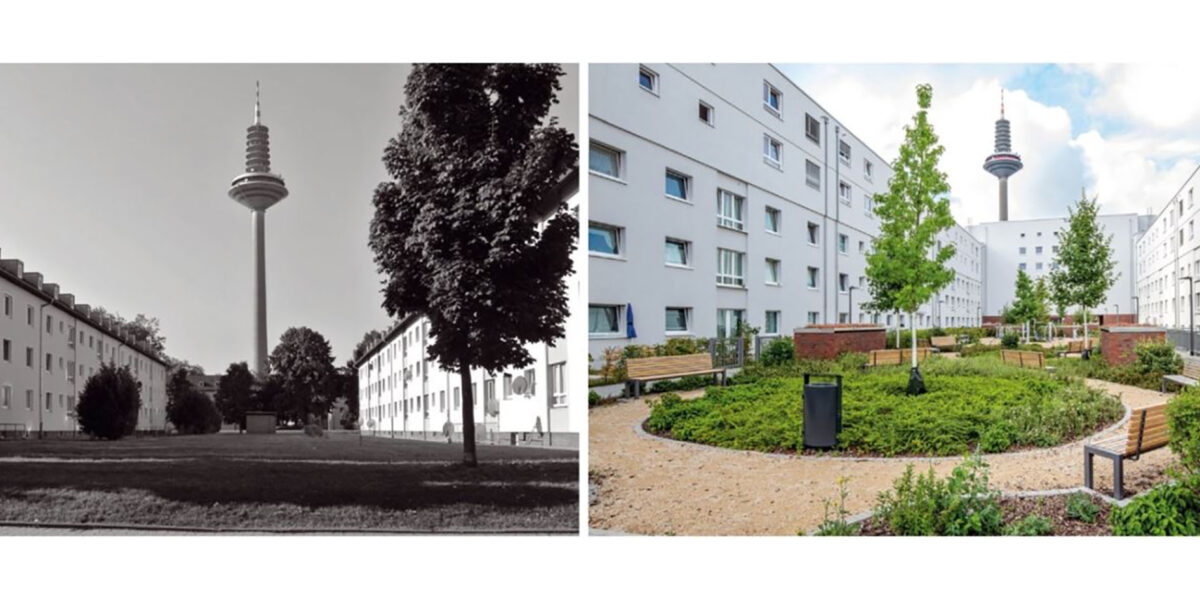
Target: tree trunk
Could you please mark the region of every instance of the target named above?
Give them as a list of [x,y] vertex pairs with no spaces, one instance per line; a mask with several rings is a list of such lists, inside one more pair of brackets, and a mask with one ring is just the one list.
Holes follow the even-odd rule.
[[[462,426],[463,446],[463,461],[466,466],[473,467],[477,466],[474,414],[474,401],[471,384],[470,366],[462,365],[460,369],[460,373],[462,392],[462,412],[463,422]],[[486,404],[482,407],[486,414],[487,408]]]
[[915,319],[913,313],[909,312],[910,322],[911,344],[910,346],[911,356],[911,366],[914,370],[918,368],[917,354],[916,351],[917,346],[916,327]]
[[910,347],[911,363],[910,378],[907,389],[908,395],[919,395],[925,393],[926,389],[918,366],[917,353],[916,323],[913,313],[909,312],[910,321],[911,343]]
[[1088,334],[1088,313],[1085,306],[1083,309],[1083,323],[1084,343],[1083,347],[1082,358],[1086,360],[1090,359],[1090,344]]

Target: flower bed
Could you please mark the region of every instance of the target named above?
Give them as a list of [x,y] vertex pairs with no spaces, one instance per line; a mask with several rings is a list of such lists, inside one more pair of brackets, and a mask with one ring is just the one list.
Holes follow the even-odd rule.
[[[1081,381],[1040,371],[1005,366],[991,356],[968,360],[931,359],[922,366],[929,392],[916,397],[905,395],[908,367],[873,368],[862,372],[844,367],[853,361],[806,363],[808,369],[846,372],[843,409],[843,430],[839,435],[839,451],[855,455],[898,456],[902,455],[949,456],[979,450],[988,453],[1053,446],[1085,437],[1118,420],[1124,414],[1120,402],[1107,394],[1086,388]],[[730,448],[774,452],[803,452],[803,381],[792,368],[749,373],[741,385],[709,388],[703,397],[686,401],[671,393],[654,400],[646,428],[653,433],[676,439]]]

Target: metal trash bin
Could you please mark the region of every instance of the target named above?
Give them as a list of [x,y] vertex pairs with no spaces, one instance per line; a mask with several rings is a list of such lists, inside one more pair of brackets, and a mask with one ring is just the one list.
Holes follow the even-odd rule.
[[[804,415],[803,432],[803,444],[805,448],[831,448],[837,445],[837,434],[842,430],[842,375],[804,374],[803,411]],[[835,382],[810,382],[811,377],[835,378]]]

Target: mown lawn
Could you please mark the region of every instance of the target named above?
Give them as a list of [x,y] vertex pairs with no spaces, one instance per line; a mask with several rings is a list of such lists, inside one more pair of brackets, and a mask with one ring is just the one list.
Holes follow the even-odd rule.
[[0,521],[127,524],[239,529],[375,529],[429,531],[522,530],[575,532],[578,524],[578,453],[511,447],[479,446],[480,467],[473,469],[460,466],[461,446],[338,435],[322,438],[282,433],[274,436],[216,435],[129,439],[115,442],[80,440],[0,441]]

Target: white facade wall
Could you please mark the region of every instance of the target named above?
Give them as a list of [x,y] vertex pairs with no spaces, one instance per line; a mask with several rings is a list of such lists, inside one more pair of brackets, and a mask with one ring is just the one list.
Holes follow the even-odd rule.
[[[985,277],[983,314],[993,316],[1001,314],[1003,307],[1013,302],[1017,272],[1023,264],[1028,275],[1034,279],[1048,277],[1057,260],[1056,254],[1058,245],[1056,233],[1067,226],[1066,217],[1061,218],[983,223],[969,227],[970,232],[985,248]],[[1113,257],[1116,262],[1117,279],[1101,305],[1094,308],[1094,314],[1134,313],[1135,242],[1139,232],[1139,218],[1136,214],[1098,215],[1099,224],[1106,234],[1112,234]]]
[[19,283],[8,276],[0,276],[0,353],[7,347],[7,355],[0,354],[0,423],[24,427],[25,431],[68,432],[77,430],[74,408],[88,378],[105,363],[128,365],[142,386],[138,429],[152,431],[165,429],[166,367],[161,362],[110,332],[98,327],[61,298],[50,302],[51,295],[26,282]]
[[[1200,180],[1194,170],[1178,191],[1153,219],[1152,223],[1136,241],[1137,286],[1136,293],[1140,302],[1140,314],[1142,322],[1168,327],[1189,327],[1191,322],[1188,312],[1189,281],[1183,277],[1200,277],[1200,242],[1196,237],[1196,222],[1199,218],[1195,197]],[[1200,316],[1200,294],[1192,299],[1192,310]]]
[[[674,336],[717,336],[719,311],[738,311],[763,335],[785,335],[808,323],[888,321],[889,315],[862,314],[860,305],[870,300],[865,279],[866,256],[879,225],[868,204],[873,194],[885,192],[892,171],[885,160],[860,141],[771,65],[728,65],[619,64],[590,66],[589,128],[592,147],[619,152],[618,175],[598,173],[595,160],[589,178],[589,225],[619,231],[617,254],[594,251],[589,234],[589,350],[594,362],[602,361],[604,348],[632,343],[659,344]],[[978,322],[978,297],[966,283],[979,283],[980,273],[963,260],[954,261],[962,285],[943,292],[944,324],[952,317],[965,325]],[[718,283],[719,248],[742,253],[744,281],[740,286]],[[718,225],[717,203],[722,189],[743,198],[742,228]],[[668,238],[688,242],[690,265],[667,265],[664,248]],[[687,199],[673,198],[665,193],[667,171],[687,177]],[[686,330],[667,332],[667,308],[685,308],[688,318]],[[616,331],[605,331],[594,315],[618,306]],[[936,298],[916,313],[919,326],[935,324]],[[978,246],[963,229],[945,231],[942,241]],[[763,101],[767,84],[782,96],[778,114]],[[780,261],[778,284],[767,282],[767,259]],[[633,307],[637,338],[627,337],[626,304]],[[767,231],[767,209],[779,211],[779,232]],[[782,147],[778,165],[765,156],[768,140]],[[643,67],[653,73],[653,91],[644,89],[638,80]],[[839,138],[849,146],[850,158],[844,161],[830,140]],[[817,121],[816,141],[808,135],[806,114]],[[766,327],[768,310],[779,314],[775,332]],[[808,163],[817,167],[819,183],[809,184]],[[711,108],[711,123],[700,119],[700,103]],[[816,286],[809,286],[808,268],[818,269]],[[817,227],[816,243],[809,241],[809,224]],[[840,184],[849,188],[848,198],[840,198]],[[839,275],[845,275],[846,290],[842,292]],[[855,307],[850,315],[850,286]]]

